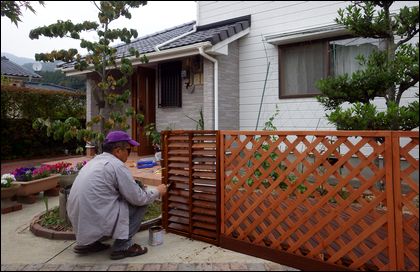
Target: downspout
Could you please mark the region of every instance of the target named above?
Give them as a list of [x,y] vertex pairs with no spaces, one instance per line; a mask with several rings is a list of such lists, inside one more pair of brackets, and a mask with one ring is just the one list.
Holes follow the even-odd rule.
[[181,38],[196,32],[197,30],[196,24],[194,24],[193,29],[190,31],[175,37],[169,40],[155,46],[154,48],[158,53],[160,50],[159,48],[165,45],[175,41]]
[[203,47],[198,47],[200,55],[214,63],[214,113],[215,115],[214,130],[218,130],[218,63],[217,59],[216,59],[205,53],[204,52]]

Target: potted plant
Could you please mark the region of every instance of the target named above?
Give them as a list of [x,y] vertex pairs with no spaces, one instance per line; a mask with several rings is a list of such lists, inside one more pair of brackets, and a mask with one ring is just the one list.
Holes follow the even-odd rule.
[[16,183],[21,185],[17,192],[18,200],[19,202],[19,197],[24,197],[20,199],[25,202],[32,203],[36,202],[33,199],[29,200],[28,198],[32,195],[36,194],[42,191],[46,192],[54,190],[58,186],[59,174],[54,174],[54,170],[53,166],[44,165],[38,168],[32,167],[24,167],[15,169],[12,173],[16,179]]
[[153,148],[154,148],[156,162],[160,162],[161,158],[161,136],[160,132],[158,132],[154,123],[149,123],[151,124],[146,125],[144,129],[145,129],[145,135],[151,140]]
[[60,178],[58,182],[60,188],[64,188],[67,187],[72,184],[77,176],[77,175],[80,170],[87,162],[86,160],[84,161],[77,162],[75,166],[72,166],[72,164],[68,162],[60,162],[52,166],[55,168],[57,173],[60,174]]
[[20,186],[21,185],[15,182],[16,180],[14,175],[10,174],[5,174],[1,176],[1,199],[7,199],[11,198],[16,195],[16,193],[18,189]]

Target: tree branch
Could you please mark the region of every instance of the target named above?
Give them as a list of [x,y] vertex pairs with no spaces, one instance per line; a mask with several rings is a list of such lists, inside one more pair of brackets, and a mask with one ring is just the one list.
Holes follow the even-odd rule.
[[101,13],[102,11],[98,5],[97,5],[95,1],[91,1]]
[[400,40],[396,45],[398,47],[402,44],[403,44],[411,39],[418,33],[419,33],[419,29],[416,29],[415,31],[409,34],[408,35],[405,39]]

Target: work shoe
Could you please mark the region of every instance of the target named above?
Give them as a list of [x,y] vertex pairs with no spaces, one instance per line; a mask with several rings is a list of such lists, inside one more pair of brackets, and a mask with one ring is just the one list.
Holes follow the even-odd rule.
[[118,251],[113,251],[110,256],[111,259],[115,260],[122,259],[126,257],[132,257],[142,255],[146,253],[147,253],[147,247],[142,248],[141,246],[137,244],[134,244],[126,250]]
[[107,249],[110,248],[110,245],[101,243],[100,241],[97,241],[93,243],[88,245],[83,246],[77,245],[74,247],[73,251],[78,254],[85,254],[102,251]]

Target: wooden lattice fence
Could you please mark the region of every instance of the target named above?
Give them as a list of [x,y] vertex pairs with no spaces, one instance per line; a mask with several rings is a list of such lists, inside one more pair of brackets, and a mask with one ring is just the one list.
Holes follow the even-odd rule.
[[[398,207],[394,201],[393,172],[400,168],[393,169],[393,150],[391,132],[342,131],[252,132],[223,131],[221,135],[222,155],[221,161],[222,175],[222,211],[221,242],[222,246],[260,256],[275,256],[274,260],[304,268],[314,268],[388,270],[397,269],[397,255],[396,238],[406,239],[405,257],[409,259],[413,267],[419,267],[415,264],[416,256],[418,261],[418,227],[414,222],[418,216],[418,209],[412,200],[418,193],[418,159],[406,160],[411,164],[405,176],[417,172],[417,182],[410,180],[412,191],[406,204],[411,208],[409,216],[400,218],[406,229],[403,231],[396,229],[395,211]],[[418,133],[417,140],[413,140],[402,153],[407,154],[407,149],[418,148]]]
[[399,270],[418,270],[419,247],[418,179],[418,132],[360,131],[282,131],[269,132],[227,131],[170,131],[164,133],[164,183],[174,182],[165,201],[163,222],[168,231],[217,244],[229,249],[264,258],[302,269]]

